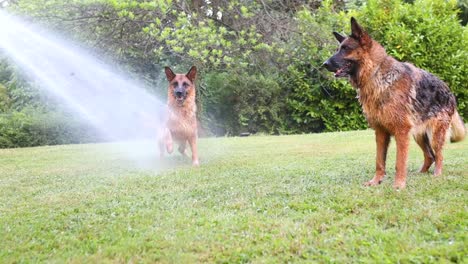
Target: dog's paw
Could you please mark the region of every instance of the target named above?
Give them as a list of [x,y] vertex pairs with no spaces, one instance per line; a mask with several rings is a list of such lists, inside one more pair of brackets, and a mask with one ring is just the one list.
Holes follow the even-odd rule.
[[404,181],[395,181],[393,185],[393,187],[396,191],[397,190],[405,189],[406,185],[406,182]]
[[380,178],[375,177],[369,181],[365,182],[364,185],[365,186],[374,186],[378,185],[382,183],[383,178],[384,177]]
[[194,160],[193,162],[192,160],[192,166],[195,167],[199,167],[200,165],[199,166],[199,161],[198,160]]
[[365,181],[364,186],[368,187],[369,186],[375,186],[380,184],[381,182],[382,181],[377,181],[371,180],[366,182]]
[[435,168],[433,174],[435,177],[438,177],[442,175],[442,169]]

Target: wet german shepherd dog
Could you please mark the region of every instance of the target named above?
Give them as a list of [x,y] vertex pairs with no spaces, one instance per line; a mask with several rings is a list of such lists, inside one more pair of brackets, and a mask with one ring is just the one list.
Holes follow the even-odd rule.
[[192,152],[192,164],[197,167],[199,164],[197,148],[197,138],[198,138],[196,113],[197,109],[195,99],[196,92],[195,81],[197,70],[193,65],[187,74],[175,74],[169,67],[165,67],[165,73],[169,83],[168,90],[168,110],[166,124],[163,132],[163,136],[159,143],[160,149],[160,155],[164,156],[164,149],[165,147],[168,153],[173,153],[173,138],[178,144],[178,150],[182,155],[187,156],[186,151],[186,145],[189,144]]
[[352,35],[346,36],[333,32],[340,45],[336,53],[325,62],[323,66],[337,77],[348,77],[352,85],[357,91],[359,100],[368,123],[375,131],[377,148],[375,176],[364,185],[371,186],[380,184],[385,176],[386,157],[391,135],[395,137],[397,149],[396,166],[396,174],[393,188],[404,188],[406,184],[408,149],[411,134],[423,151],[425,160],[419,172],[427,172],[431,165],[435,162],[434,176],[439,176],[442,172],[443,159],[442,150],[447,134],[450,134],[451,142],[462,141],[466,133],[464,124],[456,109],[456,100],[445,83],[430,73],[416,67],[410,63],[400,62],[388,55],[383,47],[369,36],[357,22],[354,18],[351,18]]

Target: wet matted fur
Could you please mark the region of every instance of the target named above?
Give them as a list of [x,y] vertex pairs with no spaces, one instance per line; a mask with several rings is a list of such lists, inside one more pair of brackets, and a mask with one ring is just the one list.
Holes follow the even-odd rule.
[[443,159],[442,150],[448,133],[452,142],[461,141],[465,137],[466,131],[464,124],[456,109],[456,100],[445,83],[430,73],[405,62],[400,62],[388,55],[383,47],[369,36],[357,22],[354,18],[351,18],[351,36],[346,36],[333,32],[340,45],[336,53],[323,64],[328,70],[334,72],[336,77],[348,77],[352,85],[357,89],[359,101],[369,125],[375,132],[377,148],[375,177],[364,184],[370,186],[380,184],[385,176],[386,157],[391,135],[395,137],[397,148],[395,188],[404,188],[406,184],[408,148],[411,134],[423,151],[425,160],[419,172],[427,172],[431,165],[435,162],[434,176],[439,176],[442,172]]
[[165,67],[165,73],[169,83],[168,88],[168,110],[166,124],[163,133],[163,138],[159,141],[160,149],[160,155],[163,156],[165,147],[168,153],[172,153],[173,149],[173,139],[179,144],[178,149],[181,154],[186,156],[186,145],[189,144],[192,152],[192,163],[195,167],[199,165],[197,146],[198,131],[196,113],[197,110],[195,98],[196,94],[195,82],[197,71],[196,67],[193,65],[187,74],[175,74],[169,67]]

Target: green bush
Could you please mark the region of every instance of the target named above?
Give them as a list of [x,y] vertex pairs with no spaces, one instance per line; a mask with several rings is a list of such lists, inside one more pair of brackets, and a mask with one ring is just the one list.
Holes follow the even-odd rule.
[[57,112],[46,112],[30,108],[20,111],[16,111],[9,113],[0,114],[0,148],[31,147],[31,146],[64,144],[92,142],[99,140],[97,134],[88,126],[73,117]]
[[339,131],[365,128],[365,120],[361,112],[360,107],[356,99],[356,91],[344,80],[337,80],[330,74],[320,68],[323,62],[333,54],[337,47],[337,43],[331,32],[343,27],[346,23],[347,17],[344,13],[335,12],[331,1],[325,1],[320,9],[313,13],[308,9],[297,13],[299,31],[304,32],[294,43],[295,49],[292,63],[285,74],[286,81],[285,85],[289,91],[287,101],[290,114],[298,131],[305,132]]
[[5,113],[14,110],[18,111],[24,108],[29,107],[41,108],[48,104],[49,98],[46,94],[42,93],[37,82],[31,81],[20,68],[2,54],[0,52],[0,113]]
[[277,80],[272,76],[267,77],[259,74],[249,75],[245,73],[241,74],[227,73],[213,73],[207,75],[205,79],[205,85],[210,88],[206,90],[204,109],[206,116],[206,123],[212,132],[218,135],[238,135],[243,132],[257,133],[260,132],[271,134],[285,133],[287,116],[285,116],[285,102],[281,92],[283,92]]
[[31,146],[79,143],[97,141],[99,138],[92,128],[87,124],[69,114],[59,110],[56,101],[52,100],[45,94],[41,93],[37,83],[27,80],[23,73],[6,60],[0,57],[0,148],[30,147]]
[[2,113],[6,112],[10,109],[11,105],[11,100],[8,94],[8,92],[7,88],[0,83],[0,113]]
[[365,128],[365,120],[361,112],[361,109],[356,99],[356,92],[350,85],[340,80],[327,80],[318,69],[312,69],[307,65],[302,65],[298,63],[288,69],[290,81],[291,92],[287,99],[291,119],[295,121],[296,131],[307,132],[336,131],[355,130]]

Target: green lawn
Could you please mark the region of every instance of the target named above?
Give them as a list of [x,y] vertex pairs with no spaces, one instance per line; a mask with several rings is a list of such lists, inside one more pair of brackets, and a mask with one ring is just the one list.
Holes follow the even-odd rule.
[[[395,146],[393,141],[389,153],[388,178],[378,187],[363,187],[362,183],[373,176],[375,151],[373,131],[237,138],[212,138],[200,140],[201,168],[192,168],[189,161],[177,155],[167,157],[164,163],[158,163],[154,157],[135,153],[131,155],[137,162],[127,159],[126,152],[134,152],[130,144],[91,144],[0,150],[0,263],[49,261],[54,263],[151,262],[175,263],[210,262],[232,263],[243,262],[263,263],[290,262],[393,262],[414,263],[467,262],[468,248],[467,230],[468,226],[468,141],[446,145],[444,174],[439,178],[416,172],[422,162],[422,153],[413,141],[411,147],[407,188],[401,191],[393,190]],[[151,144],[141,143],[139,147],[154,148]]]

